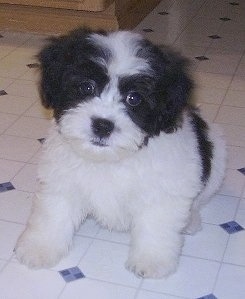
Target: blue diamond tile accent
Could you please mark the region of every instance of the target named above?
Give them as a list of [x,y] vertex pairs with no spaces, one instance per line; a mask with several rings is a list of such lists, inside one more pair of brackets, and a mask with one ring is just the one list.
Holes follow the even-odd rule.
[[6,183],[1,183],[0,186],[0,193],[3,192],[9,191],[15,189],[15,188],[12,184],[11,182],[4,182]]
[[194,58],[200,61],[209,60],[209,58],[205,56],[198,56]]
[[236,170],[238,170],[238,171],[245,175],[245,167],[242,168]]
[[38,140],[42,145],[44,143],[46,139],[44,138],[39,138]]
[[78,267],[72,267],[74,268],[65,269],[61,271],[59,271],[60,274],[66,282],[70,282],[78,279],[85,278],[85,276]]
[[207,37],[210,37],[208,38],[215,39],[220,39],[222,37],[218,35],[211,35]]
[[0,96],[7,95],[7,92],[4,90],[0,90]]
[[37,63],[30,63],[32,64],[27,64],[27,67],[32,68],[39,68],[39,64]]
[[229,221],[231,222],[224,223],[220,225],[227,233],[231,234],[236,233],[240,231],[244,230],[244,228],[236,222],[234,221]]
[[206,295],[202,297],[196,298],[199,299],[217,299],[217,297],[212,294],[207,294],[209,295]]
[[150,28],[146,28],[142,30],[145,32],[154,32],[154,30]]
[[227,17],[223,17],[219,19],[223,21],[227,21],[231,20],[231,19]]
[[160,12],[157,14],[162,15],[168,15],[169,13],[165,11],[161,11],[163,12]]

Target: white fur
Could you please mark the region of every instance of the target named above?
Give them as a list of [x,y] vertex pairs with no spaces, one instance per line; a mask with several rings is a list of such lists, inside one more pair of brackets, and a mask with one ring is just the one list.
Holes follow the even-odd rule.
[[134,33],[126,31],[120,31],[118,32],[113,32],[106,36],[101,35],[97,34],[93,34],[90,38],[96,45],[101,45],[102,47],[109,48],[112,54],[112,58],[108,63],[104,61],[98,61],[103,65],[104,65],[108,68],[108,72],[111,77],[117,77],[124,74],[130,75],[138,73],[149,72],[150,68],[146,60],[142,58],[135,56],[139,49],[139,45],[138,42],[143,39],[141,35]]
[[[72,242],[74,232],[89,214],[106,228],[131,232],[131,245],[126,267],[140,276],[156,278],[168,275],[176,270],[183,243],[183,230],[191,234],[200,228],[199,209],[220,186],[224,174],[225,156],[225,145],[216,129],[211,126],[210,138],[214,145],[211,175],[205,187],[201,181],[202,170],[197,141],[188,113],[184,114],[183,127],[170,134],[162,133],[158,136],[149,139],[148,145],[141,148],[146,135],[130,118],[124,111],[124,107],[119,98],[117,83],[118,76],[125,73],[130,74],[147,70],[147,63],[133,57],[132,37],[128,32],[102,37],[96,34],[91,38],[114,49],[114,55],[108,66],[111,80],[100,96],[80,104],[76,108],[66,111],[58,125],[54,123],[44,146],[44,153],[39,169],[40,190],[36,197],[32,213],[26,230],[19,239],[16,248],[16,257],[30,267],[38,268],[52,266],[67,254]],[[109,138],[104,139],[104,146],[97,146],[92,143],[97,140],[91,128],[92,117],[106,118],[114,122],[115,128]],[[127,48],[121,41],[122,36],[129,40]]]
[[[219,136],[212,132],[212,140],[215,144],[215,153],[211,178],[204,189],[199,180],[201,173],[200,159],[191,125],[190,126],[187,116],[182,129],[173,134],[163,134],[150,140],[147,146],[136,152],[132,150],[128,156],[118,160],[102,161],[99,155],[106,156],[107,148],[98,149],[93,162],[93,156],[83,158],[83,148],[80,153],[72,150],[73,146],[64,136],[58,133],[58,128],[54,125],[45,144],[44,154],[40,169],[39,178],[41,182],[41,190],[37,197],[27,229],[18,242],[16,253],[19,260],[31,267],[38,267],[51,266],[58,262],[67,252],[72,243],[72,237],[74,232],[88,215],[92,215],[100,223],[110,229],[131,231],[132,239],[127,267],[140,276],[157,278],[175,272],[183,241],[182,232],[190,220],[192,206],[194,212],[216,191],[222,180],[224,168],[224,145]],[[108,149],[108,160],[114,150]],[[189,226],[189,230],[197,229]]]

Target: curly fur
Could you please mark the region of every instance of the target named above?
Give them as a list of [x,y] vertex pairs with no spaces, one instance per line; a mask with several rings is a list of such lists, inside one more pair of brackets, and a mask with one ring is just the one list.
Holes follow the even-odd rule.
[[19,239],[16,248],[17,258],[26,265],[37,268],[51,266],[58,262],[69,250],[74,232],[88,216],[93,216],[99,223],[111,229],[131,231],[131,244],[126,267],[140,276],[156,278],[168,275],[176,270],[184,239],[183,232],[192,233],[200,229],[199,207],[205,204],[219,187],[223,178],[225,166],[225,145],[217,128],[206,123],[195,108],[190,105],[190,101],[193,84],[188,73],[186,60],[167,48],[160,49],[139,35],[131,32],[123,31],[106,33],[80,29],[64,36],[51,39],[46,47],[40,52],[41,74],[40,90],[44,106],[54,110],[54,121],[45,145],[43,155],[39,168],[40,190],[34,203],[33,211],[26,229]]

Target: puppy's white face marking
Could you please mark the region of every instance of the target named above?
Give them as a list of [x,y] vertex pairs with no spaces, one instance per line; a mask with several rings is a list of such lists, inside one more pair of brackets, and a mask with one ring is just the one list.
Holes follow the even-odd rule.
[[102,64],[107,67],[109,76],[112,78],[115,77],[119,77],[123,75],[130,75],[140,73],[150,72],[150,67],[147,61],[137,56],[137,52],[140,50],[139,43],[143,38],[139,35],[134,33],[123,31],[111,33],[107,36],[96,34],[91,34],[91,40],[96,44],[106,48],[110,50],[112,55],[108,62],[104,61]]
[[[115,101],[105,101],[101,98],[95,98],[88,102],[79,104],[76,108],[70,110],[62,117],[60,125],[62,135],[66,138],[76,152],[83,156],[93,160],[117,160],[136,152],[143,143],[145,135],[130,119],[125,113],[123,105]],[[93,128],[93,119],[103,119],[113,123],[113,128],[112,132],[101,137],[94,133]]]

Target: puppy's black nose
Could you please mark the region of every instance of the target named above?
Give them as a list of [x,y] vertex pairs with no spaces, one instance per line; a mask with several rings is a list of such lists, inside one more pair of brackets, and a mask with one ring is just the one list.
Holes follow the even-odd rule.
[[114,123],[111,121],[107,119],[101,118],[92,118],[92,130],[95,135],[101,138],[108,137],[112,132],[114,128]]

